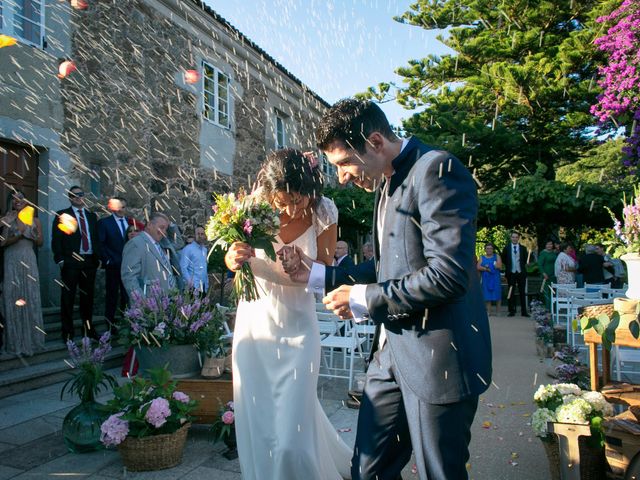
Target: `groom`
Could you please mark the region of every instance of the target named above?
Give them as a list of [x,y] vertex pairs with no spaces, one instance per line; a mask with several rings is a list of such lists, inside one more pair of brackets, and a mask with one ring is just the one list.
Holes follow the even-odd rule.
[[341,318],[354,317],[356,322],[371,317],[377,326],[377,349],[369,366],[359,417],[352,469],[352,479],[398,479],[403,466],[410,460],[413,445],[420,479],[467,479],[466,463],[469,457],[470,428],[477,408],[479,394],[486,390],[491,382],[491,346],[488,322],[474,266],[474,251],[476,236],[477,195],[474,180],[464,166],[449,153],[426,146],[414,138],[402,140],[394,135],[384,114],[376,104],[347,98],[335,104],[323,118],[316,132],[319,147],[337,168],[340,184],[353,183],[368,191],[376,191],[374,218],[374,246],[376,270],[365,263],[346,272],[314,263],[310,269],[300,267],[301,252],[283,254],[285,270],[297,281],[308,281],[309,288],[330,291],[322,301]]

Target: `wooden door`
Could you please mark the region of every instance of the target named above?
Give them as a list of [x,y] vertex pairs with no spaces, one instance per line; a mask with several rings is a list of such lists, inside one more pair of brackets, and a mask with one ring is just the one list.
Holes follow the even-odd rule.
[[38,151],[26,146],[7,142],[0,140],[0,212],[4,213],[7,209],[7,201],[14,188],[22,191],[30,202],[37,206],[38,155]]

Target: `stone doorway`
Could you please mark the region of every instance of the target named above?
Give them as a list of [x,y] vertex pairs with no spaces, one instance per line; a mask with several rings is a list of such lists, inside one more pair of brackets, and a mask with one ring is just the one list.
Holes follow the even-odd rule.
[[5,213],[8,207],[7,202],[9,194],[13,191],[13,188],[23,191],[27,199],[35,205],[37,205],[38,193],[38,151],[29,146],[12,143],[0,140],[0,178],[2,181],[0,184],[0,212]]

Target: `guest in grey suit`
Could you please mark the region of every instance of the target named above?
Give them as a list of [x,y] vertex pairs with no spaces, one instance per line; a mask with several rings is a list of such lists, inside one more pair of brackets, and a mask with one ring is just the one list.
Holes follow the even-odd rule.
[[352,479],[397,479],[414,450],[420,479],[466,479],[471,425],[476,412],[479,394],[486,390],[491,382],[491,346],[488,322],[475,269],[474,254],[476,235],[477,195],[473,178],[459,160],[447,152],[428,147],[415,138],[401,140],[394,135],[384,114],[375,103],[348,99],[339,102],[328,111],[317,130],[318,145],[337,168],[340,184],[352,183],[369,191],[376,190],[373,239],[375,268],[368,261],[349,270],[347,276],[339,269],[312,264],[311,269],[300,267],[300,252],[280,251],[284,267],[294,280],[310,282],[308,287],[331,290],[322,301],[341,318],[354,317],[356,321],[371,317],[377,326],[377,348],[370,363],[360,411],[352,467]]
[[175,274],[178,260],[172,250],[163,248],[160,243],[165,236],[169,225],[169,220],[167,216],[156,211],[151,215],[143,232],[126,243],[123,251],[121,271],[122,281],[129,296],[135,291],[144,296],[152,283],[158,283],[164,292],[178,286]]

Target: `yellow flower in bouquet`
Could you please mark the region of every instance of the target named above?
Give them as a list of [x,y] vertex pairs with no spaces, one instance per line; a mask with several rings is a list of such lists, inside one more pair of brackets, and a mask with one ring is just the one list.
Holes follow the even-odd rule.
[[[273,244],[279,231],[279,217],[276,211],[266,202],[240,192],[237,195],[233,193],[214,195],[213,213],[206,226],[207,239],[214,242],[212,250],[217,247],[228,249],[233,242],[244,242],[257,249],[263,249],[269,258],[275,261],[276,256]],[[253,273],[248,261],[236,273],[234,281],[234,290],[238,299],[249,301],[260,299]]]

